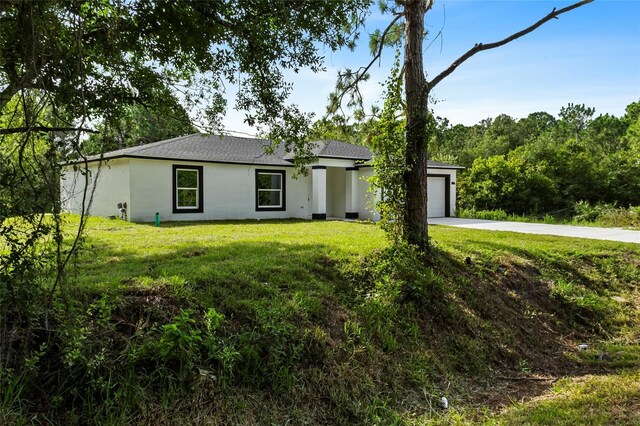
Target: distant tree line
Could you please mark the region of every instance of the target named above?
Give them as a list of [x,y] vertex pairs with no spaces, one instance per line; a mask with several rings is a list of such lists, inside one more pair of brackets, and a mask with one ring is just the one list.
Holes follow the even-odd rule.
[[85,154],[96,154],[130,147],[143,145],[158,141],[186,135],[199,132],[197,128],[193,125],[187,111],[172,98],[166,97],[172,102],[154,110],[140,105],[126,106],[118,118],[101,120],[96,127],[97,133],[91,134],[84,143]]
[[437,118],[435,134],[428,143],[432,159],[455,163],[467,168],[458,178],[460,207],[479,210],[501,209],[508,213],[521,214],[570,214],[574,205],[581,200],[592,204],[609,203],[622,207],[640,204],[640,100],[627,106],[625,116],[617,117],[607,114],[594,117],[595,109],[579,104],[571,104],[561,109],[558,118],[546,112],[536,112],[518,120],[504,114],[484,120],[473,126],[451,125],[447,119]]

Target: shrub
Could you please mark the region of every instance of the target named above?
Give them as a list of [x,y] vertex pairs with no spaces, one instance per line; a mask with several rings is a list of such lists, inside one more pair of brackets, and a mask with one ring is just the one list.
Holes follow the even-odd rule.
[[574,221],[594,222],[606,226],[631,227],[640,227],[640,206],[632,206],[627,208],[617,207],[613,204],[603,203],[599,203],[592,205],[584,201],[580,201],[574,205],[575,214]]
[[502,154],[494,157],[476,159],[466,174],[460,180],[460,207],[484,210],[493,210],[502,209],[508,213],[531,214],[550,211],[557,206],[557,189],[553,181],[534,166],[527,163],[524,159],[513,156],[508,158]]
[[640,205],[635,207],[629,207],[628,209],[620,208],[605,211],[601,217],[601,222],[606,226],[629,227],[640,227]]
[[612,204],[602,203],[591,204],[586,201],[580,201],[574,204],[574,210],[575,212],[574,219],[578,221],[594,222],[600,219],[606,213],[615,209],[615,205]]
[[162,326],[162,334],[158,343],[159,354],[166,364],[177,363],[178,367],[179,376],[183,377],[185,373],[194,368],[195,363],[199,358],[199,353],[202,342],[202,333],[195,320],[191,318],[192,312],[188,309],[180,312],[175,318],[173,323],[167,324]]
[[460,209],[458,212],[458,217],[465,218],[476,219],[491,220],[502,221],[509,220],[510,216],[505,211],[501,209],[491,210],[477,210],[472,208],[470,209]]

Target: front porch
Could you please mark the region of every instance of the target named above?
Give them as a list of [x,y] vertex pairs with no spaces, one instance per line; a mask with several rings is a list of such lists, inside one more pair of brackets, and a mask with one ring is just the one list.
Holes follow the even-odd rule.
[[[334,160],[334,165],[326,165],[320,164],[312,166],[312,219],[324,220],[328,218],[345,219],[375,219],[375,215],[371,210],[369,199],[372,195],[367,191],[368,183],[365,178],[371,173],[370,168],[354,166],[351,160],[347,165],[335,164],[338,160]],[[340,160],[345,163],[348,161]]]

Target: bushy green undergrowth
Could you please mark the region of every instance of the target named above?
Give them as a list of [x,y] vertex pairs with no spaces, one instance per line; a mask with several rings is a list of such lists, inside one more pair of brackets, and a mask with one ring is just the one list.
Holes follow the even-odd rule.
[[578,222],[592,222],[600,224],[604,226],[631,227],[636,227],[640,228],[640,206],[631,206],[627,208],[619,207],[613,204],[602,203],[591,205],[586,202],[579,202],[574,205],[575,214],[573,219]]
[[[0,423],[203,424],[415,424],[478,420],[476,389],[491,385],[499,375],[562,374],[576,369],[638,368],[640,360],[634,355],[640,335],[639,293],[640,255],[634,245],[540,236],[526,236],[441,227],[431,228],[435,249],[426,255],[406,246],[388,246],[382,232],[375,225],[360,223],[291,221],[183,223],[156,227],[98,219],[91,219],[72,294],[59,297],[51,308],[43,307],[30,329],[30,351],[0,371]],[[441,396],[449,398],[453,409],[444,412],[438,407]],[[589,351],[577,351],[577,343],[590,343]]]
[[457,212],[457,217],[463,218],[489,220],[504,221],[523,222],[546,223],[558,224],[563,223],[562,220],[551,215],[537,216],[531,216],[508,213],[501,209],[491,210],[459,209]]

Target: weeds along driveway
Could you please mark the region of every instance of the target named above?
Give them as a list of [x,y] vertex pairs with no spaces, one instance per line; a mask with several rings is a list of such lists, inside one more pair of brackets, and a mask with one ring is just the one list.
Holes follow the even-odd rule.
[[605,240],[640,244],[640,231],[627,230],[620,228],[606,228],[563,225],[499,221],[473,219],[453,218],[430,218],[428,224],[435,225],[442,225],[475,229],[516,232],[531,234],[550,235],[601,240]]

